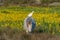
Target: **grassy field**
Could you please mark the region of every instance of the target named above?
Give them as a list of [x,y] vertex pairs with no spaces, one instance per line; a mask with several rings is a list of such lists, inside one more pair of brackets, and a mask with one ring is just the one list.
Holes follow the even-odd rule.
[[23,26],[24,20],[31,11],[35,11],[32,17],[35,19],[36,23],[36,30],[40,31],[38,32],[43,32],[55,34],[60,34],[60,7],[32,7],[30,6],[26,7],[15,6],[11,7],[0,7],[0,30],[7,27],[11,27],[12,29],[23,30]]

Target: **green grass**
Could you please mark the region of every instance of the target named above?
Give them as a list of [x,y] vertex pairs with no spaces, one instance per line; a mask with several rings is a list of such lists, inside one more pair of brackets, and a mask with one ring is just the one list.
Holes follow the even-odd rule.
[[[25,12],[29,11],[27,12],[35,11],[37,13],[43,13],[41,12],[46,13],[54,13],[56,11],[58,13],[60,13],[60,7],[24,7],[16,6],[17,7],[13,6],[15,7],[0,7],[0,13],[2,11],[8,13],[10,11],[14,11],[21,12]],[[47,8],[47,10],[45,9]]]
[[[11,27],[13,29],[23,30],[24,18],[27,16],[28,13],[30,13],[31,11],[35,11],[35,14],[51,14],[54,15],[54,13],[57,13],[58,14],[58,16],[54,18],[58,18],[59,17],[60,18],[60,7],[20,7],[20,6],[13,6],[13,7],[11,6],[11,7],[0,7],[0,14],[4,14],[4,16],[3,17],[5,17],[5,18],[3,18],[4,20],[0,21],[0,28],[3,28],[3,27]],[[54,22],[53,23],[47,19],[45,20],[45,17],[44,18],[42,17],[42,19],[40,20],[35,19],[37,24],[37,28],[36,29],[41,32],[42,31],[42,32],[53,33],[53,34],[56,33],[56,34],[60,34],[59,30],[58,29],[60,28],[60,23]],[[15,15],[21,14],[22,16],[21,16],[22,18],[20,18],[19,20],[16,21],[8,20],[7,18],[9,17],[6,17],[7,14],[14,14]],[[39,16],[38,19],[40,19]],[[41,23],[40,25],[39,23]],[[51,27],[49,25],[51,25]],[[54,21],[54,20],[51,20]],[[23,17],[25,17],[23,18]],[[23,14],[24,14],[24,15]],[[26,14],[26,15],[25,15]],[[24,15],[25,15],[25,16]],[[36,17],[37,17],[37,16]],[[53,16],[52,16],[53,17]],[[11,18],[10,18],[11,19]],[[22,18],[23,18],[23,19]],[[6,20],[7,19],[7,20]],[[48,22],[49,21],[49,22]],[[58,27],[59,26],[59,27]]]

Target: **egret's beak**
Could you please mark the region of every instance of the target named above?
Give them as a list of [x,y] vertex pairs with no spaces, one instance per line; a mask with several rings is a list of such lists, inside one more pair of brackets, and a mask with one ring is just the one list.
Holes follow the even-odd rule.
[[29,13],[28,17],[32,17],[32,16],[34,12],[33,10],[31,13]]

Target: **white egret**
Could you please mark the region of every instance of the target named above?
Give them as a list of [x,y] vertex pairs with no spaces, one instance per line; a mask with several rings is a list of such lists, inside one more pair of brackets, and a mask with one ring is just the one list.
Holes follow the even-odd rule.
[[30,32],[32,32],[34,29],[36,25],[36,24],[33,18],[32,17],[32,16],[34,12],[33,10],[31,13],[30,12],[27,18],[25,18],[24,23],[24,28],[27,33]]

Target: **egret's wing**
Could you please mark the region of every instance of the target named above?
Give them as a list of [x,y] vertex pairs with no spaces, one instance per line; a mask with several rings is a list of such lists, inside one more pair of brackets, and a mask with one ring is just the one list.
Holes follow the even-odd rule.
[[25,17],[24,24],[24,28],[26,31],[27,25],[26,20],[28,19],[26,18]]

